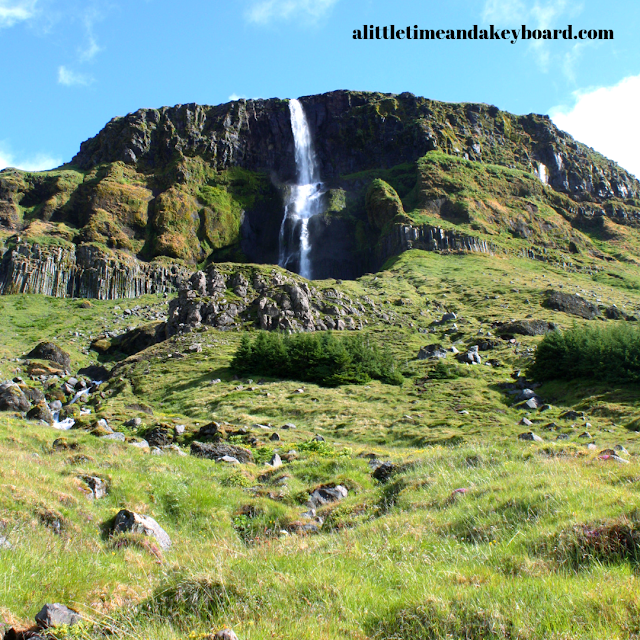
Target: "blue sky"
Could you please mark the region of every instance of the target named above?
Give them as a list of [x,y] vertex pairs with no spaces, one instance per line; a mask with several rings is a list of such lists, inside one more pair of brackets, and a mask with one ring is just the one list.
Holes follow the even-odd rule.
[[[2,68],[0,111],[0,165],[31,169],[49,168],[71,159],[82,141],[96,134],[111,118],[142,108],[193,102],[216,105],[235,97],[294,97],[340,89],[410,92],[439,100],[489,103],[515,113],[549,113],[561,127],[640,176],[640,121],[637,116],[640,99],[640,2],[636,0],[395,0],[139,0],[0,0],[0,53]],[[581,28],[614,29],[614,41],[503,42],[355,41],[352,32],[364,24],[467,29],[477,25],[519,29],[524,22],[531,28]]]

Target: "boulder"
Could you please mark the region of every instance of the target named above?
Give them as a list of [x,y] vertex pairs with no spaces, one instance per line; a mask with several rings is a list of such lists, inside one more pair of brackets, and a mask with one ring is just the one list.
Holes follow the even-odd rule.
[[75,611],[59,603],[53,604],[45,604],[40,611],[34,618],[39,627],[45,629],[63,626],[71,626],[77,624],[82,621],[82,616]]
[[253,455],[250,450],[237,446],[224,443],[205,443],[194,441],[191,445],[190,453],[194,456],[214,460],[227,456],[235,458],[242,463],[248,463],[254,461]]
[[49,424],[53,424],[54,420],[53,415],[47,403],[43,400],[44,401],[39,402],[33,407],[28,411],[26,417],[31,420],[40,420]]
[[19,385],[11,381],[7,381],[0,384],[0,410],[9,411],[25,412],[29,410],[31,406],[27,398],[19,386]]
[[32,351],[27,354],[26,358],[45,360],[59,364],[65,369],[69,369],[71,365],[71,358],[69,354],[52,342],[42,342],[35,347]]
[[105,440],[110,440],[122,442],[125,442],[126,439],[124,433],[119,432],[115,432],[113,433],[101,436],[100,435],[100,439]]
[[387,482],[392,475],[397,471],[397,467],[394,463],[388,462],[383,462],[376,467],[372,473],[372,477],[382,483]]
[[476,345],[469,348],[469,349],[466,353],[462,353],[457,356],[457,360],[462,363],[471,364],[481,364],[482,360],[478,352],[480,347]]
[[282,461],[279,455],[280,454],[275,453],[270,460],[269,465],[273,467],[274,468],[278,468],[282,466]]
[[86,483],[90,490],[89,499],[100,499],[106,496],[107,494],[108,487],[106,482],[100,478],[95,476],[81,476],[80,479]]
[[427,345],[421,348],[417,356],[418,360],[436,359],[447,358],[447,351],[439,344],[433,344],[431,345]]
[[112,532],[113,534],[130,533],[136,533],[154,537],[163,550],[169,549],[171,545],[171,540],[169,536],[152,517],[143,515],[124,509],[115,516]]
[[529,432],[521,433],[518,437],[518,439],[526,441],[544,442],[543,441],[541,437],[530,431]]
[[557,329],[557,325],[553,323],[541,320],[520,320],[518,321],[502,324],[496,327],[496,333],[501,336],[510,336],[517,335],[536,336],[544,334]]
[[550,291],[547,295],[546,305],[548,308],[587,319],[592,319],[599,315],[598,307],[594,304],[589,302],[576,294],[571,294],[555,291]]
[[312,509],[316,509],[319,507],[335,502],[340,501],[348,496],[348,491],[343,485],[338,485],[334,487],[329,486],[325,487],[320,487],[312,492],[309,499],[307,502],[307,506]]

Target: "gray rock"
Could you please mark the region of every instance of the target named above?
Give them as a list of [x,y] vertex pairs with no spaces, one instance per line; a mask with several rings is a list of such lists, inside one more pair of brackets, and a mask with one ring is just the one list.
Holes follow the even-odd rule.
[[17,384],[12,381],[5,381],[0,386],[0,410],[9,411],[25,412],[29,410],[31,406],[28,399]]
[[115,534],[126,533],[130,532],[154,537],[163,550],[169,549],[171,545],[171,540],[169,536],[152,517],[143,515],[127,510],[122,510],[116,515],[112,531]]
[[134,442],[129,442],[130,446],[136,447],[142,449],[149,449],[150,447],[149,443],[145,440],[140,440],[142,441]]
[[471,364],[481,364],[482,360],[479,354],[479,345],[475,345],[471,347],[466,353],[462,353],[457,356],[457,360],[462,363]]
[[97,422],[96,426],[100,428],[106,429],[110,429],[109,425],[106,419],[99,419]]
[[588,439],[592,438],[591,434],[588,432],[586,431],[582,433],[577,437],[584,439]]
[[450,313],[444,313],[441,318],[439,322],[440,324],[452,321],[454,321],[457,319],[457,315],[452,312],[448,312]]
[[12,545],[6,537],[0,536],[0,550],[8,550],[12,549]]
[[518,402],[524,401],[533,398],[537,397],[537,394],[532,390],[528,388],[525,388],[517,395],[516,400]]
[[280,457],[276,452],[272,457],[269,463],[273,468],[278,468],[282,465],[282,461]]
[[388,462],[383,462],[376,467],[372,473],[372,477],[382,483],[387,482],[392,475],[397,471],[397,467],[394,463]]
[[216,459],[216,462],[220,462],[230,464],[240,464],[239,460],[236,458],[231,456],[225,455]]
[[563,441],[568,440],[570,439],[569,435],[565,434],[560,434],[557,436],[557,440],[559,441]]
[[324,442],[325,440],[323,436],[317,434],[317,435],[314,436],[312,440],[315,441],[320,442]]
[[138,417],[129,420],[124,423],[124,426],[131,428],[137,428],[141,426],[142,424],[142,419]]
[[154,447],[152,448],[151,449],[151,454],[154,455],[160,456],[164,455],[164,451],[160,448],[158,447]]
[[523,433],[518,436],[518,439],[526,441],[544,442],[543,441],[541,437],[530,431],[530,432]]
[[35,347],[32,351],[27,354],[27,358],[46,360],[56,363],[62,366],[66,369],[69,369],[71,364],[71,359],[69,354],[52,342],[42,342]]
[[186,426],[182,424],[176,424],[174,428],[175,435],[178,436],[184,434],[186,429]]
[[348,491],[343,485],[338,485],[334,487],[321,487],[317,489],[311,494],[307,504],[308,508],[316,509],[321,506],[329,504],[343,499],[348,496]]
[[292,423],[284,423],[286,424],[282,425],[281,429],[285,430],[289,430],[296,429],[296,425]]
[[26,417],[31,420],[40,420],[49,424],[53,424],[54,420],[53,415],[49,407],[45,401],[41,401],[32,408],[27,412]]
[[250,450],[237,446],[224,443],[202,443],[195,440],[191,445],[190,451],[191,455],[198,457],[214,460],[227,456],[232,457],[243,463],[248,463],[254,461],[253,455]]
[[213,640],[238,640],[237,636],[233,630],[228,628],[226,629],[222,629],[216,632],[214,636],[213,635]]
[[560,419],[561,418],[568,420],[575,420],[579,418],[584,416],[584,413],[579,413],[573,410],[568,410],[570,411],[565,412],[560,415]]
[[546,303],[548,308],[556,310],[587,319],[592,319],[599,315],[599,311],[597,306],[585,300],[577,295],[564,293],[556,291],[549,291]]
[[624,446],[618,444],[613,447],[613,449],[619,454],[627,455],[629,454],[627,450],[626,450]]
[[540,320],[521,320],[501,325],[496,330],[496,334],[503,336],[521,335],[532,336],[542,335],[558,328],[554,323]]
[[529,418],[523,417],[520,423],[521,425],[526,426],[532,426],[533,424],[533,422],[528,419]]
[[162,447],[162,451],[173,453],[183,457],[188,456],[185,452],[181,450],[179,446],[175,444],[170,444]]
[[100,439],[105,440],[117,441],[121,442],[125,442],[125,434],[120,432],[115,432],[102,436],[100,436]]
[[53,604],[45,604],[40,611],[34,618],[38,626],[45,629],[59,627],[64,625],[69,626],[77,624],[82,621],[82,616],[78,613],[59,603]]
[[108,487],[106,482],[99,477],[91,476],[81,476],[81,479],[86,483],[89,488],[91,492],[88,497],[91,499],[100,499],[106,496],[108,491]]
[[433,345],[428,345],[421,348],[418,354],[418,360],[437,359],[442,359],[447,357],[447,351],[439,344],[431,344]]
[[269,440],[272,441],[280,441],[281,439],[278,433],[276,432],[275,432],[270,436]]
[[60,400],[56,400],[52,402],[51,402],[49,406],[51,411],[54,412],[58,412],[62,410],[62,403]]

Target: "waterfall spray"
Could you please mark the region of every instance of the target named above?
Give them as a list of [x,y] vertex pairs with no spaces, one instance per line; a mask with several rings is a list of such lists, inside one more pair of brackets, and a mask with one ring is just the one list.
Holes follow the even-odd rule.
[[319,174],[308,125],[301,103],[297,99],[289,100],[289,105],[295,149],[296,177],[296,184],[292,185],[285,202],[285,210],[279,237],[279,265],[294,270],[299,261],[299,274],[308,279],[312,279],[312,271],[310,259],[311,241],[309,234],[309,220],[322,211],[324,190]]

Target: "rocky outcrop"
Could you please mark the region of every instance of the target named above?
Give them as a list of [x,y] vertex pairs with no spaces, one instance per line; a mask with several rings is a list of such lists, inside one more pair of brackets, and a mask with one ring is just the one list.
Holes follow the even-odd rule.
[[162,293],[174,291],[183,277],[189,272],[176,264],[166,265],[155,262],[147,263],[121,252],[111,252],[92,245],[44,245],[22,242],[6,251],[0,263],[0,294],[19,293],[29,293],[49,295],[57,297],[77,297],[103,299],[133,298],[150,293]]
[[218,265],[210,267],[206,272],[199,271],[183,284],[178,296],[169,303],[168,336],[206,325],[228,330],[250,323],[259,328],[267,330],[311,331],[333,329],[339,330],[361,328],[366,310],[360,301],[354,300],[333,289],[320,291],[298,276],[274,269],[269,275],[255,267],[234,267]]
[[374,260],[373,268],[378,269],[388,258],[411,249],[419,249],[429,251],[454,252],[470,252],[492,254],[496,251],[495,247],[485,240],[451,230],[425,225],[417,226],[399,223],[393,226],[388,234],[382,239],[377,249],[377,255]]

